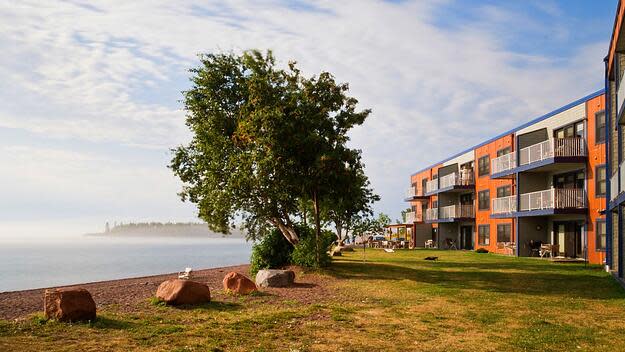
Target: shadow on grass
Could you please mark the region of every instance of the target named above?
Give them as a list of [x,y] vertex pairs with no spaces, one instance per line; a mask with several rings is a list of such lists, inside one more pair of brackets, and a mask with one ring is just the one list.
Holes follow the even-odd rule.
[[97,329],[110,330],[128,330],[134,327],[136,325],[131,322],[99,316],[94,322],[89,323],[90,326]]
[[[546,263],[539,263],[535,264],[524,262],[499,263],[453,262],[428,262],[422,263],[418,258],[413,261],[396,261],[397,264],[386,262],[374,262],[338,261],[334,263],[328,273],[338,278],[360,280],[408,280],[418,283],[434,284],[442,288],[461,289],[474,289],[500,293],[514,293],[545,296],[554,296],[576,298],[601,299],[625,299],[625,294],[615,281],[606,275],[598,275],[594,269],[588,270],[581,266],[564,264],[550,265]],[[419,264],[416,269],[413,264]]]
[[173,308],[181,310],[207,310],[221,312],[234,311],[240,309],[241,305],[239,303],[218,301],[213,301],[198,305],[190,305],[170,306]]

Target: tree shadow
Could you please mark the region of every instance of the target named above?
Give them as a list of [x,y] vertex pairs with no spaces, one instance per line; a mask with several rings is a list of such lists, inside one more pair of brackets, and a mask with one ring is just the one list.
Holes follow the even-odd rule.
[[[502,264],[498,263],[450,262],[407,262],[403,260],[399,266],[391,263],[343,261],[334,263],[328,273],[340,279],[371,280],[408,280],[419,283],[434,284],[444,288],[481,290],[500,293],[515,293],[542,296],[554,296],[574,298],[583,298],[603,300],[610,299],[625,299],[625,293],[614,280],[604,275],[598,275],[594,269],[588,270],[582,266],[562,264],[553,265],[522,263],[510,263]],[[404,266],[409,265],[418,264],[417,268]]]
[[108,317],[98,316],[95,321],[89,323],[90,326],[97,329],[108,330],[127,330],[132,328],[137,324],[127,321],[109,318]]
[[241,306],[239,303],[232,302],[216,301],[211,301],[206,303],[195,305],[186,305],[170,306],[173,308],[181,310],[206,310],[222,312],[239,310]]

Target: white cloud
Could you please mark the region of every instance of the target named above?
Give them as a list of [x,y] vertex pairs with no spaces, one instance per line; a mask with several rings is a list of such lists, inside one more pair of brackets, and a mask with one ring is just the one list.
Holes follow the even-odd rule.
[[[183,113],[177,101],[188,68],[196,63],[196,53],[215,50],[270,49],[284,62],[295,58],[308,75],[327,69],[341,81],[349,81],[354,96],[375,112],[363,127],[353,132],[353,145],[363,149],[368,172],[378,193],[384,197],[378,209],[396,214],[403,205],[401,201],[410,173],[432,162],[583,95],[601,86],[602,58],[607,40],[580,46],[572,57],[560,58],[512,51],[506,40],[518,26],[506,26],[507,20],[528,21],[503,8],[489,7],[476,20],[451,27],[439,25],[436,20],[447,1],[390,3],[378,1],[322,1],[314,6],[319,11],[302,11],[279,1],[259,2],[248,1],[203,3],[158,1],[58,2],[23,2],[0,5],[0,77],[0,98],[11,103],[0,105],[0,126],[25,131],[54,139],[109,142],[139,148],[168,148],[187,139]],[[61,183],[68,193],[54,196],[80,202],[80,198],[110,192],[118,185],[117,179],[136,184],[146,176],[150,187],[129,188],[126,197],[136,197],[136,204],[174,202],[164,191],[151,198],[143,193],[162,184],[173,185],[168,172],[160,164],[139,172],[122,162],[114,174],[77,169],[67,184],[61,179],[66,175],[51,164],[28,185],[42,191]],[[75,166],[72,155],[52,154],[49,159]],[[558,8],[550,4],[543,6],[545,12],[558,13]],[[79,164],[96,165],[100,160],[81,160]],[[532,20],[532,31],[546,25]],[[107,160],[124,159],[119,155],[104,155]],[[79,186],[83,178],[96,188]],[[18,165],[26,159],[10,160]]]

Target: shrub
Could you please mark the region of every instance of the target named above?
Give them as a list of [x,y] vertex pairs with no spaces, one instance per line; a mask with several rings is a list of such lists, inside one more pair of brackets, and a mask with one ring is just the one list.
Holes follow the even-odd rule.
[[487,249],[483,248],[478,248],[476,251],[476,253],[489,253],[489,251]]
[[291,263],[299,266],[312,268],[328,266],[331,260],[330,256],[328,252],[336,237],[331,231],[322,231],[319,246],[319,266],[316,262],[316,251],[317,247],[315,242],[316,238],[314,229],[310,228],[300,227],[298,229],[298,234],[300,237],[300,242],[295,247],[291,255]]
[[[287,241],[278,229],[273,230],[259,242],[254,245],[252,251],[250,272],[254,276],[260,269],[277,268],[292,264],[304,267],[314,268],[318,267],[316,263],[316,255],[315,232],[313,228],[297,225],[295,229],[301,241],[294,247]],[[330,231],[322,231],[319,246],[320,267],[328,266],[331,260],[328,251],[337,237]]]
[[251,267],[250,268],[252,275],[255,275],[258,271],[262,269],[281,267],[290,264],[290,257],[294,247],[286,240],[283,235],[278,229],[274,229],[258,243],[254,244],[250,260]]

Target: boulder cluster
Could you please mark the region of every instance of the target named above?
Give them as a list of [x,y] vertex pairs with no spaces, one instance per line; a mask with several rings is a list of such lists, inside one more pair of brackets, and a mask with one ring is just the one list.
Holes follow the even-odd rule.
[[[44,314],[46,318],[64,322],[94,321],[96,317],[96,304],[90,292],[83,288],[76,287],[49,289],[44,292]],[[257,291],[259,287],[287,287],[293,284],[295,279],[295,273],[289,270],[265,269],[258,272],[256,276],[256,282],[237,272],[230,272],[223,278],[223,288],[226,292],[237,295],[247,295]],[[176,306],[183,305],[195,305],[210,302],[211,298],[210,288],[205,284],[197,281],[176,278],[165,281],[157,287],[156,298],[168,305]]]

